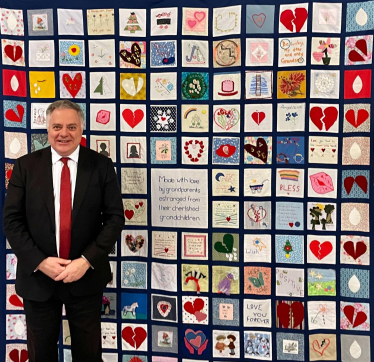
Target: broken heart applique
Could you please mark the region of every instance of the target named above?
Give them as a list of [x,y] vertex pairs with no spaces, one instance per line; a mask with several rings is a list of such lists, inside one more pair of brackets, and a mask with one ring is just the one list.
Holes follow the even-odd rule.
[[267,211],[262,207],[264,206],[259,206],[251,205],[251,208],[247,211],[247,215],[252,221],[257,223],[261,221],[266,218],[267,214]]
[[359,188],[366,194],[367,194],[368,188],[368,181],[366,177],[362,175],[359,175],[355,177],[350,176],[345,178],[343,182],[344,184],[345,189],[348,195],[349,195],[352,189],[354,184],[356,183]]
[[122,116],[124,120],[131,128],[135,128],[143,119],[144,118],[144,114],[143,110],[139,109],[137,109],[134,111],[133,111],[130,109],[124,109],[122,113]]
[[343,311],[349,322],[352,324],[353,328],[355,328],[359,326],[364,323],[367,319],[367,315],[366,313],[362,311],[358,311],[355,317],[355,307],[351,305],[348,305],[344,307]]
[[222,145],[216,150],[216,154],[220,157],[228,158],[235,154],[236,150],[236,146],[228,144],[224,144],[226,145]]
[[133,329],[131,326],[126,326],[122,331],[122,338],[132,347],[136,349],[140,349],[139,348],[145,340],[147,336],[147,332],[144,328],[140,327],[137,327]]
[[347,241],[343,244],[343,248],[347,254],[353,258],[355,261],[367,251],[367,246],[364,241],[359,241],[356,243],[356,247],[353,241]]
[[239,111],[235,108],[226,109],[222,108],[218,108],[214,113],[213,118],[216,125],[221,128],[227,131],[228,130],[232,128],[238,123],[240,119],[240,115]]
[[141,65],[141,49],[138,43],[133,43],[131,47],[131,51],[130,52],[124,49],[121,50],[119,54],[121,58],[122,58],[124,62],[132,64],[136,66],[136,67],[140,67]]
[[266,116],[265,112],[261,111],[256,111],[251,114],[251,117],[256,124],[259,125],[261,124],[266,117]]
[[293,11],[289,9],[283,11],[280,16],[280,21],[284,26],[287,29],[291,32],[300,32],[303,26],[306,21],[308,16],[308,11],[304,8],[297,8]]
[[314,240],[310,243],[309,247],[314,256],[319,260],[323,259],[332,252],[333,248],[333,247],[332,243],[328,241],[324,241],[322,244],[319,240]]
[[351,109],[347,111],[345,115],[345,118],[349,124],[351,124],[354,128],[358,129],[357,128],[369,119],[369,112],[365,109],[359,109],[357,112],[357,118],[355,112],[353,109]]
[[144,213],[145,209],[145,205],[144,202],[140,201],[139,201],[135,203],[132,202],[127,200],[124,204],[125,212],[125,216],[127,220],[131,220],[132,218],[136,218],[140,216]]
[[[349,46],[350,48],[354,48],[348,54],[348,59],[353,62],[359,62],[369,60],[367,43],[365,39],[360,39],[356,41],[354,46]],[[354,43],[354,38],[349,38],[346,43],[350,43],[353,41]]]
[[184,151],[187,156],[190,160],[190,161],[195,163],[199,161],[203,154],[205,146],[203,141],[195,140],[190,140],[185,142]]
[[225,234],[222,241],[218,241],[214,244],[214,248],[217,252],[222,253],[232,253],[234,244],[234,239],[233,235],[229,234]]
[[321,132],[323,128],[323,124],[325,126],[325,130],[327,131],[334,125],[338,118],[338,110],[336,107],[330,106],[332,107],[327,107],[323,110],[320,106],[316,106],[311,108],[310,113],[310,118],[314,125],[315,125]]
[[131,252],[135,253],[139,251],[143,246],[145,242],[145,238],[141,235],[134,236],[129,234],[127,236],[126,234],[125,242]]
[[260,160],[265,164],[267,163],[268,155],[268,146],[266,141],[261,137],[260,136],[257,140],[256,145],[250,144],[248,144],[244,145],[244,149],[251,155],[256,158]]
[[300,302],[294,302],[290,304],[282,302],[277,306],[277,316],[283,328],[292,328],[294,329],[301,325],[304,319],[304,305]]
[[21,104],[17,104],[16,108],[18,113],[18,114],[12,109],[8,109],[5,113],[5,118],[9,120],[9,121],[21,123],[22,122],[25,110],[23,106]]
[[67,90],[74,99],[82,87],[83,78],[81,73],[76,73],[73,80],[69,74],[66,73],[62,75],[62,79],[63,83]]
[[17,45],[9,45],[9,44],[4,47],[4,52],[6,55],[8,57],[14,62],[18,61],[23,55],[23,50],[21,46]]
[[139,76],[137,81],[137,85],[135,85],[135,81],[133,77],[132,77],[129,79],[123,79],[122,84],[121,82],[122,87],[126,93],[133,97],[138,93],[140,92],[143,87],[144,83],[144,82],[143,78]]
[[16,349],[14,349],[9,352],[9,357],[12,362],[26,362],[29,360],[28,351],[24,349],[23,349],[20,351]]
[[157,305],[157,309],[159,312],[161,316],[166,317],[168,316],[172,308],[172,307],[170,303],[166,301],[159,301]]
[[14,294],[12,294],[9,298],[9,303],[14,306],[16,307],[20,307],[23,308],[23,306],[24,306],[22,301],[18,295]]
[[196,298],[193,302],[189,301],[186,302],[183,307],[186,312],[195,316],[198,322],[202,322],[203,321],[207,318],[207,314],[200,311],[204,308],[205,304],[204,300],[200,298]]
[[322,340],[313,340],[312,345],[314,351],[315,351],[321,356],[323,355],[325,351],[329,346],[331,342],[329,338],[323,338],[322,336]]

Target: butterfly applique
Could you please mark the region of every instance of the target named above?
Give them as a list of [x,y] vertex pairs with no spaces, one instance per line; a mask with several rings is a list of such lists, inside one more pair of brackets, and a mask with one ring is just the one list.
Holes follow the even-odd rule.
[[254,287],[259,288],[263,286],[264,286],[263,272],[259,272],[258,278],[254,277],[250,277],[248,278],[253,285]]

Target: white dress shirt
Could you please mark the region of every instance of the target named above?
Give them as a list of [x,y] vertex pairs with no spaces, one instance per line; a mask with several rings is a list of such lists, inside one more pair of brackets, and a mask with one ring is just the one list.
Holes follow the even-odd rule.
[[70,156],[61,156],[51,147],[52,157],[52,167],[53,187],[54,197],[55,219],[55,231],[57,252],[59,256],[60,238],[60,195],[61,175],[63,166],[63,162],[61,160],[62,157],[70,157],[67,164],[69,168],[70,172],[72,206],[72,210],[73,208],[74,195],[76,183],[77,169],[79,154],[80,144],[77,148]]

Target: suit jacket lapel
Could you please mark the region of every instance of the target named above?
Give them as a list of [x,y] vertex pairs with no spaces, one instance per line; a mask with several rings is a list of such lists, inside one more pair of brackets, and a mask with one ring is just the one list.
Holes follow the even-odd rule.
[[90,179],[93,166],[93,161],[90,156],[90,152],[84,147],[80,145],[79,157],[78,162],[76,182],[72,214],[72,228],[80,207],[84,198],[88,184]]
[[37,176],[39,180],[40,189],[44,199],[46,203],[47,208],[50,215],[53,227],[55,227],[55,221],[54,198],[53,189],[52,166],[52,161],[51,148],[47,147],[41,151],[40,156],[35,161],[35,165],[37,172]]

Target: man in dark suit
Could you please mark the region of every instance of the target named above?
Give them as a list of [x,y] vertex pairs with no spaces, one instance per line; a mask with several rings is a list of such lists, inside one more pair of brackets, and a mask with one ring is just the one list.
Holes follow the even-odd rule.
[[58,362],[57,343],[60,331],[62,308],[64,303],[70,330],[73,362],[101,362],[101,310],[103,289],[111,279],[111,274],[108,255],[120,234],[124,223],[124,212],[117,178],[112,160],[80,145],[84,124],[84,114],[77,104],[65,100],[53,102],[47,109],[47,125],[50,147],[31,153],[16,160],[10,181],[4,207],[3,218],[3,226],[5,234],[18,259],[16,291],[24,300],[27,328],[29,362]]

